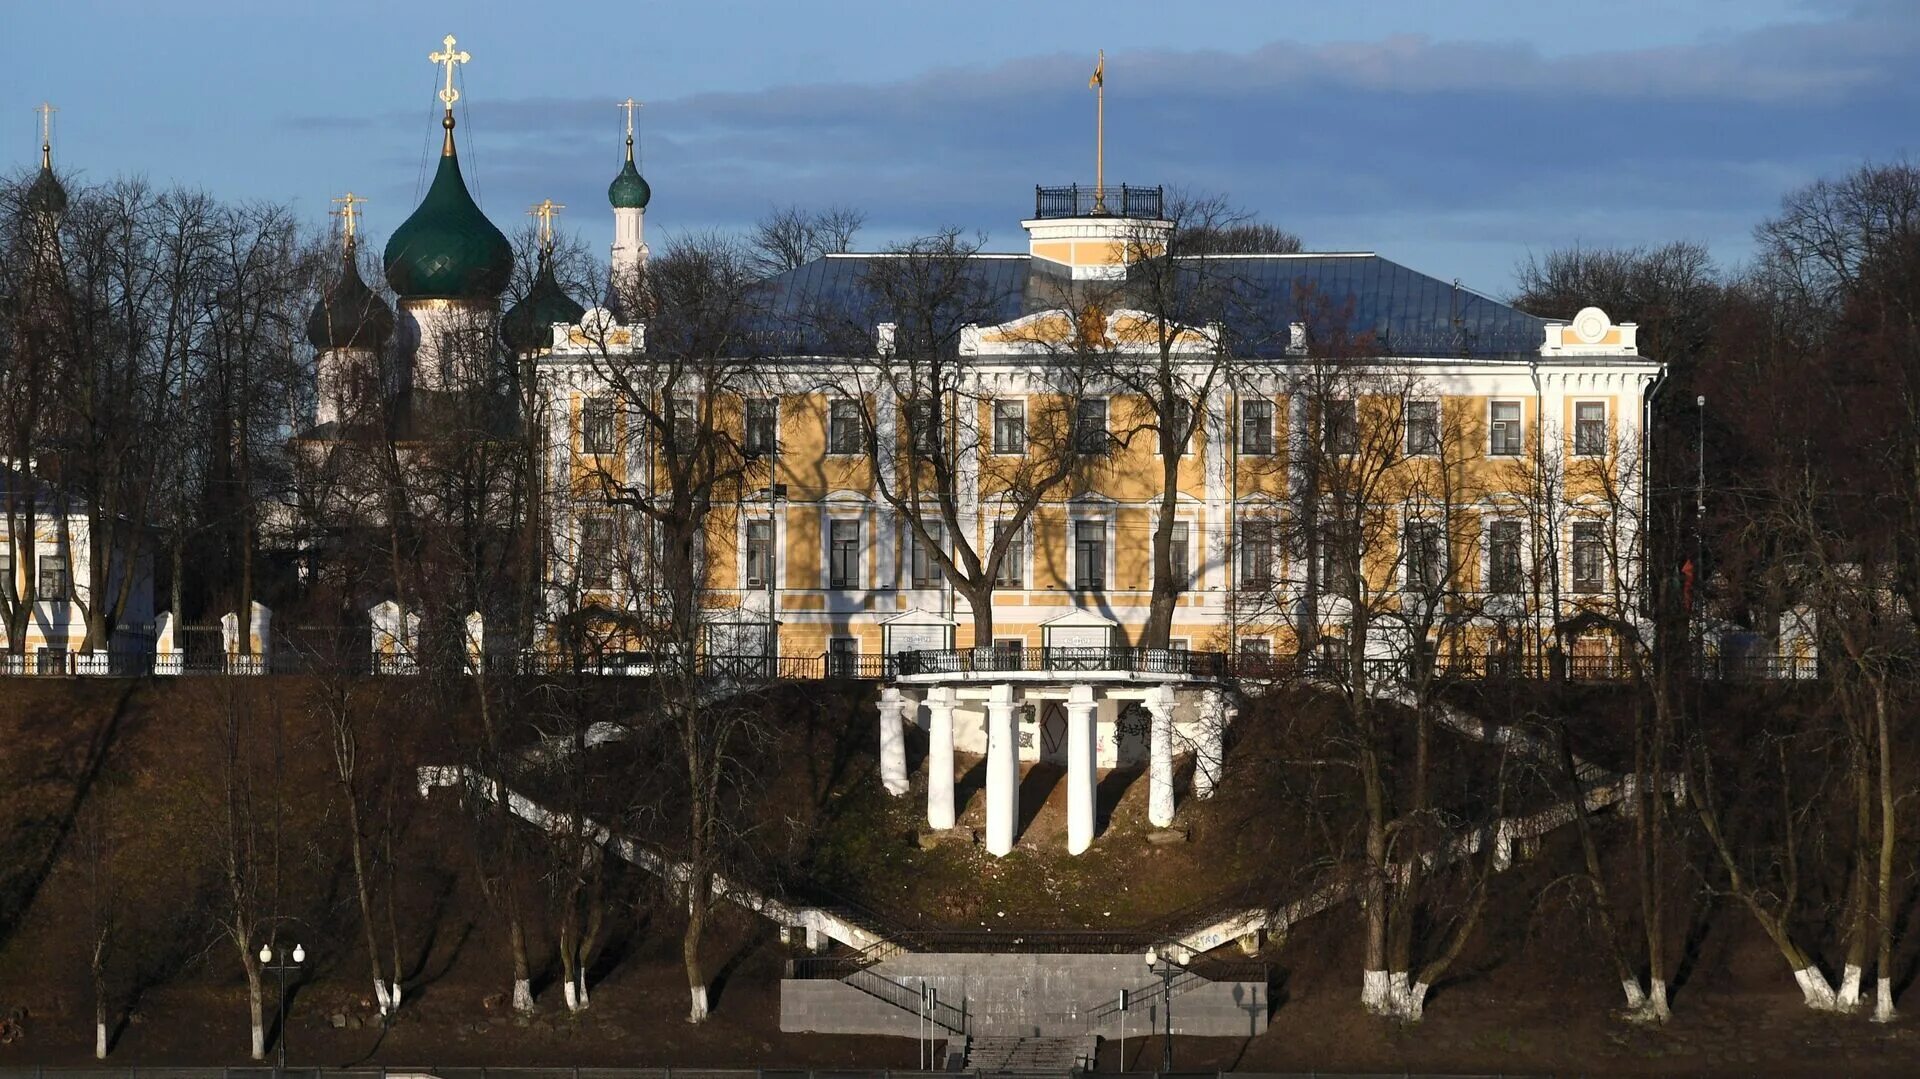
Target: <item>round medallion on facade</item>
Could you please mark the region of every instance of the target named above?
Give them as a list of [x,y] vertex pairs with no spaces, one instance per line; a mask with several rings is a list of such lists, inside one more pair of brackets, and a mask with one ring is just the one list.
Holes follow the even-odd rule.
[[1576,337],[1582,342],[1588,344],[1597,344],[1601,342],[1612,325],[1610,318],[1602,309],[1595,307],[1587,307],[1577,313],[1572,323],[1572,328]]

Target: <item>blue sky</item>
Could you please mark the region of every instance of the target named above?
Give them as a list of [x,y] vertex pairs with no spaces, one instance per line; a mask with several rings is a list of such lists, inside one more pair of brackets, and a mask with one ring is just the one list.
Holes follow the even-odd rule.
[[1749,230],[1794,185],[1920,150],[1920,0],[1593,0],[1581,4],[1512,0],[1380,0],[1344,4],[1212,0],[1061,2],[877,0],[711,0],[705,3],[263,3],[247,1],[0,3],[0,169],[33,163],[39,100],[56,103],[56,158],[91,181],[126,172],[205,188],[224,197],[288,200],[319,222],[328,198],[350,188],[371,198],[367,228],[384,235],[413,208],[437,145],[435,71],[425,57],[451,31],[474,59],[462,74],[462,153],[469,180],[490,217],[511,231],[543,196],[568,204],[563,223],[600,246],[611,237],[604,192],[619,163],[621,97],[643,99],[643,168],[654,190],[648,238],[748,224],[773,204],[845,202],[866,209],[868,246],[949,224],[988,232],[994,249],[1019,249],[1033,184],[1092,180],[1092,98],[1085,86],[1095,48],[1108,51],[1108,178],[1222,193],[1325,250],[1369,250],[1497,294],[1509,289],[1516,260],[1554,246],[1703,241],[1726,263],[1746,255]]

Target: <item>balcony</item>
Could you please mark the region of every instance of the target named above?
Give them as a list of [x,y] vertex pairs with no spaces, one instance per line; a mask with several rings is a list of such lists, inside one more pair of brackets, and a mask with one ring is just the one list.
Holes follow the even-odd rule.
[[1163,190],[1160,186],[1144,187],[1125,185],[1107,185],[1102,189],[1076,184],[1054,187],[1036,186],[1036,219],[1091,217],[1113,217],[1146,220],[1160,220],[1163,210]]
[[902,681],[942,682],[955,679],[977,681],[1053,679],[1063,677],[1084,679],[1091,675],[1102,681],[1213,681],[1226,679],[1229,667],[1225,653],[1162,648],[1126,647],[1061,647],[1021,648],[987,647],[906,651],[897,656],[897,676]]

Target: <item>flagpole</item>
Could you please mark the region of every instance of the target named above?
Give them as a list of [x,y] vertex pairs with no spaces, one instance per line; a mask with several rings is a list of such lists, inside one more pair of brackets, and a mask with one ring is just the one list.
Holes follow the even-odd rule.
[[1097,96],[1096,149],[1096,176],[1094,210],[1096,214],[1105,213],[1104,198],[1104,53],[1101,49],[1095,75]]

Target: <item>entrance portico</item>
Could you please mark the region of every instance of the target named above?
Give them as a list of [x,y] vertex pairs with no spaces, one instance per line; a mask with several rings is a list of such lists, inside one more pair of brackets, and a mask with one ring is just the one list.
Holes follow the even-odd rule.
[[1066,766],[1068,852],[1082,854],[1095,838],[1097,770],[1145,763],[1149,782],[1149,819],[1155,827],[1168,827],[1175,819],[1174,758],[1185,753],[1195,756],[1194,795],[1208,798],[1217,782],[1229,714],[1224,655],[1186,650],[1063,646],[1034,649],[998,648],[920,650],[900,653],[898,676],[881,691],[881,782],[895,796],[908,790],[904,726],[910,718],[929,732],[927,822],[932,830],[947,830],[955,824],[955,753],[985,756],[986,847],[997,858],[1013,850],[1020,817],[1020,763],[1045,761]]

